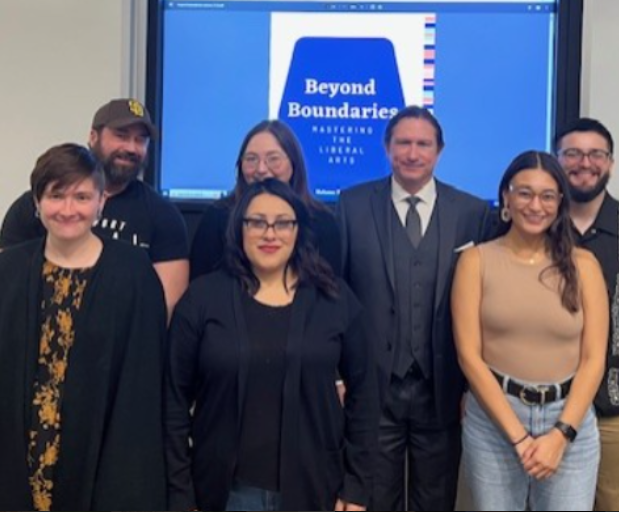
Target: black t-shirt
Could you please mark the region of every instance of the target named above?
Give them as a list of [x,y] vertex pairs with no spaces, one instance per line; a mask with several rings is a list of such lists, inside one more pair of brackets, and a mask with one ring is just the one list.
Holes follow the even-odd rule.
[[[153,263],[169,261],[188,258],[188,240],[186,226],[180,213],[174,205],[158,194],[148,185],[141,181],[134,181],[121,193],[108,198],[104,206],[102,218],[93,228],[93,232],[103,237],[122,240],[145,249]],[[35,206],[30,192],[26,192],[12,204],[5,216],[0,234],[0,247],[5,248],[32,239],[45,236],[45,229],[35,214]]]
[[246,484],[275,492],[279,491],[280,448],[283,389],[285,374],[285,356],[291,315],[292,305],[277,307],[262,304],[245,294],[243,304],[250,346],[250,360],[245,401],[242,413],[240,446],[238,462],[235,477]]
[[619,416],[619,203],[607,193],[598,215],[593,224],[583,235],[575,231],[577,244],[593,253],[601,265],[609,295],[611,320],[610,324],[609,341],[605,375],[595,400],[596,409],[601,416]]

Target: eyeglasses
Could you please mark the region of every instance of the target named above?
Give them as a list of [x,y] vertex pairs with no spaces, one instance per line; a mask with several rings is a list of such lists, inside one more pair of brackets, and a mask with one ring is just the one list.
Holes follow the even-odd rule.
[[531,203],[535,197],[539,198],[541,204],[546,207],[556,207],[560,202],[563,196],[558,192],[551,190],[545,190],[537,193],[526,187],[515,187],[510,185],[509,190],[513,195],[515,202],[524,205]]
[[298,223],[297,220],[289,219],[279,219],[270,224],[266,219],[251,218],[244,218],[243,221],[249,234],[253,236],[263,236],[271,227],[277,236],[290,236],[293,232]]
[[272,171],[276,171],[280,169],[284,163],[287,157],[285,155],[278,153],[273,153],[269,154],[263,159],[258,155],[253,153],[250,153],[242,156],[242,165],[249,171],[255,171],[259,166],[262,159],[265,163],[267,168]]
[[612,154],[608,151],[600,149],[595,149],[585,152],[577,148],[569,148],[564,150],[560,150],[558,153],[564,160],[575,163],[579,163],[583,161],[586,156],[592,163],[599,164],[605,164],[609,159]]

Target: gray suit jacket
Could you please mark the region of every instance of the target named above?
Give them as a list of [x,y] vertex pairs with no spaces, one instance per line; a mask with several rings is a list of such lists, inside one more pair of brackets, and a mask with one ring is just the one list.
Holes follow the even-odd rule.
[[[362,303],[378,334],[376,350],[383,375],[383,385],[390,378],[395,350],[397,315],[394,287],[394,266],[390,249],[392,245],[392,232],[390,219],[391,199],[391,177],[357,186],[343,192],[340,197],[339,210],[342,244],[343,276]],[[433,358],[433,373],[436,407],[441,424],[448,424],[458,419],[460,401],[464,387],[464,379],[459,367],[453,339],[450,306],[451,283],[460,248],[486,240],[490,224],[490,208],[486,202],[437,181],[437,200],[434,213],[437,217],[439,229],[439,256],[434,305],[434,316],[431,339]]]

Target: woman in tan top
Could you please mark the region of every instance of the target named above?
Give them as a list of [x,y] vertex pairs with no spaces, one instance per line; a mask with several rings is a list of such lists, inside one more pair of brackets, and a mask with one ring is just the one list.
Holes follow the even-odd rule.
[[452,299],[454,330],[461,367],[470,384],[463,425],[463,458],[467,478],[477,510],[558,510],[592,510],[599,456],[599,439],[592,403],[603,373],[609,322],[606,290],[599,264],[591,254],[574,247],[568,209],[569,201],[566,177],[554,157],[547,153],[528,151],[516,157],[505,173],[500,185],[501,230],[498,238],[464,253],[459,261],[453,286]]

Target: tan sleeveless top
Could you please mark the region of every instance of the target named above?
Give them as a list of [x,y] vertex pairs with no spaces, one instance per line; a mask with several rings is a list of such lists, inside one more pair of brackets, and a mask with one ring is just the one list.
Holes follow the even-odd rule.
[[536,263],[519,260],[501,239],[480,245],[482,284],[481,318],[483,359],[491,368],[520,380],[538,383],[553,383],[565,380],[574,374],[580,361],[581,343],[583,328],[583,316],[582,309],[573,314],[566,310],[561,304],[560,285],[562,280],[555,269],[542,272],[551,265],[551,260],[547,257]]

